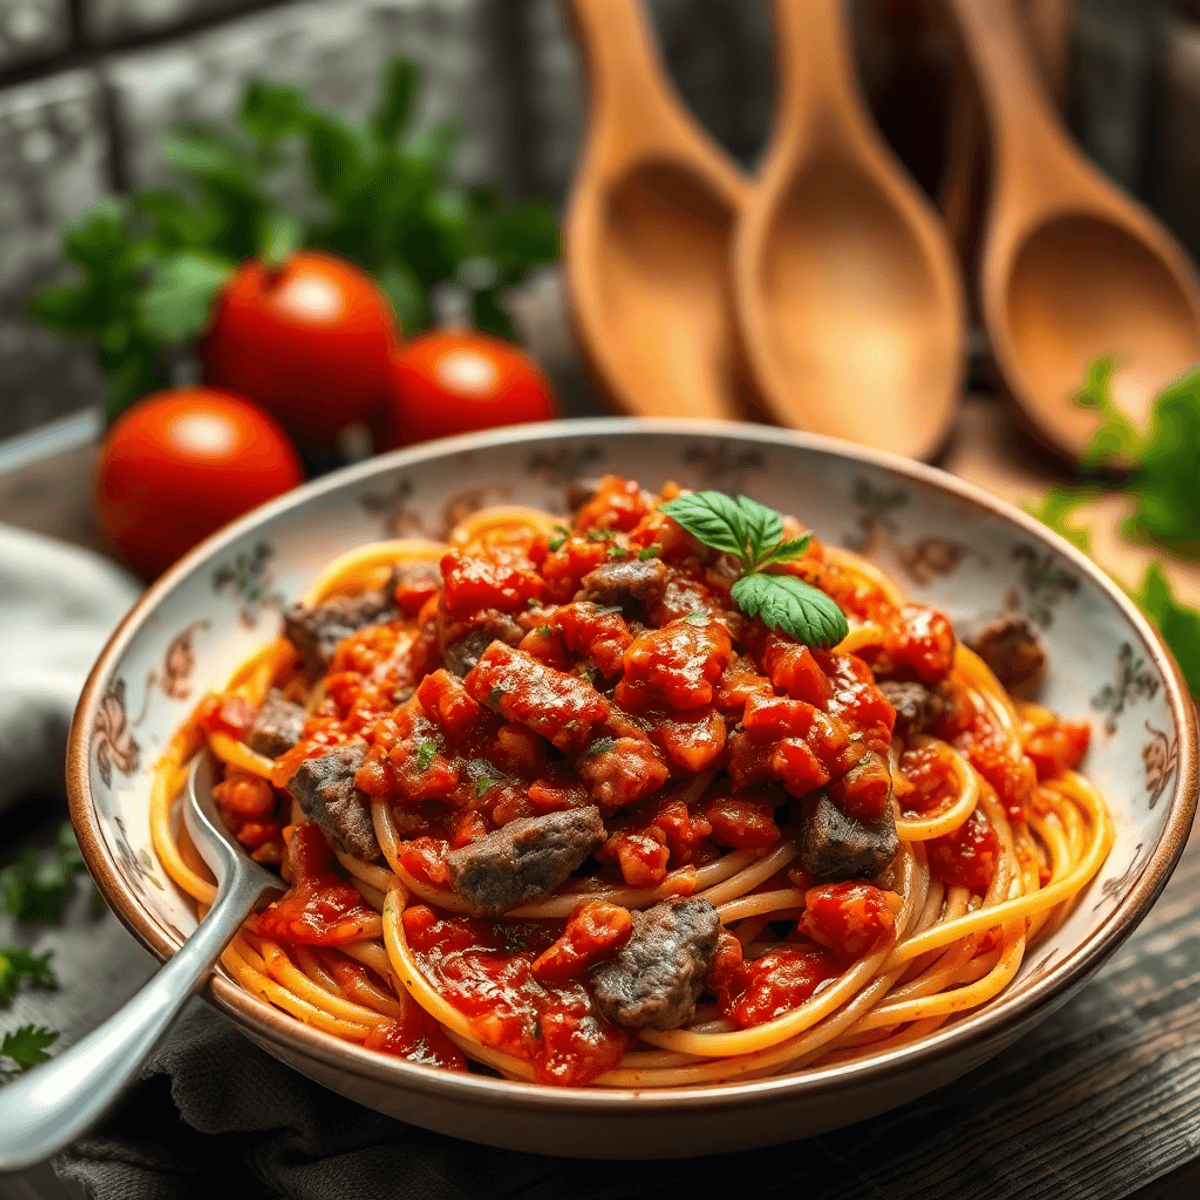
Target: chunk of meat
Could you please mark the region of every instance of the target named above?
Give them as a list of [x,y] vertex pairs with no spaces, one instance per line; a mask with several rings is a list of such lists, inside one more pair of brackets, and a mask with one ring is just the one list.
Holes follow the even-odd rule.
[[494,916],[544,897],[560,885],[604,842],[605,832],[598,807],[590,806],[512,820],[495,832],[448,853],[445,859],[452,888],[469,901],[477,915]]
[[310,609],[296,603],[285,612],[284,627],[285,636],[302,652],[306,666],[311,673],[319,674],[327,669],[340,642],[353,633],[372,625],[384,624],[397,618],[400,614],[393,597],[398,575],[394,572],[382,589],[366,591],[355,597],[336,597]]
[[302,733],[306,717],[304,708],[286,699],[280,690],[272,688],[249,730],[246,741],[252,750],[269,758],[277,758],[297,743]]
[[355,775],[366,754],[366,747],[360,743],[348,743],[336,747],[324,755],[305,759],[289,779],[286,788],[312,822],[320,827],[339,848],[361,861],[372,862],[380,859],[381,853],[371,820],[368,796],[355,786]]
[[483,622],[460,634],[454,626],[440,625],[440,640],[449,632],[454,633],[454,640],[441,642],[443,661],[448,669],[460,678],[466,677],[492,642],[498,640],[515,647],[525,636],[525,632],[512,616],[496,612],[487,615]]
[[1032,689],[1040,680],[1045,670],[1046,654],[1043,641],[1030,615],[1022,611],[1010,611],[999,615],[977,626],[963,639],[966,645],[982,658],[1006,689]]
[[895,732],[906,741],[937,721],[944,709],[944,702],[939,692],[916,682],[879,681],[878,686],[886,699],[896,710]]
[[706,898],[693,898],[664,902],[633,916],[633,935],[617,956],[601,964],[592,974],[594,996],[603,1015],[616,1024],[633,1029],[652,1028],[666,1031],[683,1025],[689,1019],[716,952],[720,923],[716,908]]
[[899,841],[894,818],[890,806],[878,820],[862,821],[846,815],[824,791],[818,791],[805,798],[801,808],[799,832],[800,862],[806,872],[819,882],[874,878],[892,862],[899,850]]
[[605,563],[584,576],[575,599],[579,601],[590,601],[603,606],[617,606],[628,612],[644,611],[646,607],[659,602],[665,593],[668,575],[666,564],[657,558]]
[[472,698],[501,715],[505,720],[523,725],[551,741],[555,747],[567,754],[577,753],[588,742],[593,728],[605,720],[610,710],[609,702],[584,679],[545,665],[525,651],[511,648],[501,642],[493,642],[467,677],[464,685]]

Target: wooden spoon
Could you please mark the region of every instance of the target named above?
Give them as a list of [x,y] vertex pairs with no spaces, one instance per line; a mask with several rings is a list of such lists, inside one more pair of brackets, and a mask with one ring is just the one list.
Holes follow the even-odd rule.
[[685,111],[667,81],[637,0],[570,0],[585,59],[590,105],[588,129],[566,217],[564,254],[574,322],[583,353],[618,407],[634,415],[733,418],[740,416],[735,396],[737,365],[729,282],[729,246],[734,222],[749,188],[735,165]]
[[980,272],[981,309],[997,366],[1038,438],[1054,449],[1076,457],[1098,424],[1097,413],[1075,407],[1070,396],[1082,382],[1091,359],[1116,354],[1124,364],[1115,377],[1114,397],[1133,419],[1143,420],[1161,386],[1200,360],[1200,292],[1193,270],[1179,246],[1147,212],[1107,180],[1076,149],[1061,126],[1031,59],[1011,0],[949,0],[980,83],[993,143],[993,186]]
[[963,358],[964,322],[963,298],[952,251],[930,205],[904,173],[868,119],[855,79],[847,40],[843,0],[776,0],[774,12],[779,59],[779,97],[773,138],[759,186],[746,203],[735,244],[734,276],[739,322],[748,367],[768,410],[782,423],[920,457],[932,455],[944,439],[956,405]]

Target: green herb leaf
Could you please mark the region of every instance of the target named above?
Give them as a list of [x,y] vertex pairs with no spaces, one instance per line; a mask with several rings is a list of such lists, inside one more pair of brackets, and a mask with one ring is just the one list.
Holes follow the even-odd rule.
[[0,1056],[12,1060],[16,1065],[16,1069],[23,1071],[48,1060],[45,1050],[58,1039],[59,1034],[45,1027],[39,1027],[29,1024],[5,1035],[0,1043]]
[[1173,594],[1161,564],[1156,561],[1149,565],[1134,597],[1159,630],[1170,647],[1193,694],[1200,695],[1200,612],[1180,602]]
[[626,558],[630,552],[627,548],[616,544],[607,546],[606,557],[610,560],[621,560]]
[[710,622],[710,617],[704,612],[695,611],[686,615],[683,619],[687,624],[699,627],[706,627]]
[[782,517],[779,513],[760,504],[744,496],[738,496],[737,505],[741,512],[743,527],[748,544],[749,556],[752,563],[759,564],[772,547],[777,547],[783,537]]
[[423,739],[418,746],[416,756],[416,765],[418,770],[424,772],[430,765],[437,752],[436,743],[431,739]]
[[162,259],[151,268],[148,284],[138,300],[137,309],[142,326],[165,345],[181,345],[197,338],[208,324],[215,295],[233,273],[233,263],[206,254],[188,251]]
[[588,531],[586,537],[589,542],[594,542],[611,541],[616,535],[616,531],[609,529],[593,529]]
[[25,984],[40,988],[52,988],[56,986],[56,979],[49,963],[54,951],[47,951],[41,955],[35,955],[26,947],[17,946],[0,949],[0,1005],[7,1005],[19,987]]
[[86,870],[69,824],[65,824],[60,829],[56,846],[50,858],[46,859],[34,847],[26,847],[17,861],[0,871],[0,897],[7,912],[17,920],[33,923],[53,922],[59,919],[63,904],[72,889],[74,876]]
[[844,615],[833,600],[823,592],[792,576],[755,573],[739,579],[733,585],[732,596],[741,609],[751,616],[758,616],[768,625],[812,646],[827,647],[839,642],[848,634],[848,624]]
[[616,745],[616,741],[611,738],[601,738],[592,742],[584,752],[584,757],[591,758],[598,756],[614,749]]
[[1104,421],[1080,455],[1081,464],[1088,468],[1105,465],[1122,458],[1133,459],[1137,457],[1141,439],[1135,427],[1123,411],[1116,406],[1112,394],[1112,379],[1121,360],[1116,356],[1105,356],[1093,360],[1089,365],[1084,382],[1071,397],[1078,406],[1098,410]]
[[737,555],[742,564],[742,574],[731,589],[732,598],[747,615],[761,617],[765,624],[813,646],[837,644],[848,632],[848,623],[836,603],[824,593],[792,576],[762,573],[765,566],[794,561],[804,553],[810,541],[809,534],[784,542],[782,516],[743,495],[735,501],[719,492],[707,491],[679,497],[659,507],[707,546]]
[[549,540],[548,544],[548,548],[551,552],[555,552],[560,549],[567,539],[565,536],[561,536]]
[[747,539],[743,513],[738,501],[722,493],[714,491],[704,491],[681,496],[660,506],[660,511],[672,518],[706,546],[733,554],[745,563]]
[[476,783],[476,795],[479,799],[499,783],[498,781],[487,778],[479,778]]
[[1072,518],[1080,507],[1096,499],[1100,492],[1093,488],[1066,488],[1055,486],[1048,489],[1037,505],[1027,503],[1022,506],[1030,514],[1061,535],[1086,554],[1091,554],[1091,530],[1073,522]]
[[501,703],[505,694],[504,690],[499,686],[494,686],[489,692],[486,699],[487,705],[491,708],[497,708]]
[[795,561],[801,557],[807,549],[812,535],[806,534],[799,538],[786,541],[781,541],[766,553],[759,562],[759,567],[764,567],[768,565],[787,563]]
[[653,544],[642,549],[637,556],[639,561],[645,561],[656,558],[661,554],[662,547],[658,544]]
[[386,65],[382,76],[380,97],[371,122],[375,137],[382,146],[391,147],[399,135],[408,125],[420,81],[420,74],[415,64],[402,58],[394,58]]

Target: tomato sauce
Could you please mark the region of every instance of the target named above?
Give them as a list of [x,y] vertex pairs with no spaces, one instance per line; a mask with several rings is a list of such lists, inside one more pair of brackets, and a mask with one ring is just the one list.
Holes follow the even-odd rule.
[[[875,821],[897,797],[910,818],[935,813],[958,794],[946,749],[908,746],[894,777],[888,758],[896,716],[875,675],[940,689],[945,702],[932,733],[958,748],[992,786],[1011,819],[1021,820],[1038,781],[1074,765],[1087,747],[1087,727],[1033,711],[1027,718],[1027,754],[1013,757],[1011,737],[949,677],[956,647],[949,621],[926,605],[895,605],[878,585],[831,562],[815,537],[798,561],[775,568],[821,587],[853,617],[880,627],[881,640],[854,653],[814,649],[748,618],[731,599],[737,560],[702,545],[657,507],[678,489],[651,497],[632,481],[609,476],[576,515],[571,528],[502,531],[444,554],[439,573],[403,581],[395,589],[396,618],[355,632],[340,642],[298,743],[275,761],[269,782],[230,768],[216,793],[223,812],[242,842],[283,866],[292,890],[253,920],[260,934],[298,945],[334,947],[354,940],[378,918],[339,871],[315,825],[285,825],[292,803],[281,790],[301,763],[347,741],[366,746],[354,785],[391,812],[404,871],[432,889],[451,887],[447,856],[519,818],[595,805],[605,822],[605,840],[585,869],[600,883],[691,893],[703,865],[729,851],[765,855],[794,829],[795,802],[821,787],[848,816]],[[602,1018],[589,987],[591,969],[626,945],[633,924],[626,908],[592,898],[564,921],[486,920],[454,916],[420,903],[402,914],[406,935],[423,972],[485,1044],[528,1061],[541,1082],[584,1085],[618,1062],[631,1035]],[[900,898],[862,882],[816,884],[794,864],[757,888],[805,887],[805,911],[781,942],[745,956],[739,939],[723,932],[707,985],[723,1016],[746,1028],[790,1011],[891,935]],[[994,877],[1000,846],[996,832],[978,812],[961,830],[925,844],[934,877],[982,892]],[[401,1017],[370,1034],[368,1046],[462,1070],[462,1053],[410,1002]],[[243,739],[255,714],[242,700],[219,696],[200,709],[202,727]],[[652,562],[656,586],[633,602],[613,582],[596,582],[597,567]],[[342,962],[347,995],[367,984]],[[787,517],[789,538],[803,531]]]
[[559,922],[495,921],[437,915],[429,906],[419,905],[405,910],[403,920],[407,940],[424,974],[437,986],[439,992],[471,1022],[472,1029],[484,1044],[529,1061],[539,1082],[581,1087],[618,1063],[628,1043],[628,1034],[603,1019],[583,981],[571,978],[558,982],[534,974],[534,964],[554,945],[563,926]]

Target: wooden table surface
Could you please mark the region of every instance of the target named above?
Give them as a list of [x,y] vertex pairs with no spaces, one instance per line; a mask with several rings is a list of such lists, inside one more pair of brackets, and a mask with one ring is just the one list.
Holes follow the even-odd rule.
[[[930,1096],[864,1124],[776,1149],[712,1160],[638,1165],[636,1189],[630,1187],[629,1169],[547,1159],[546,1176],[521,1197],[714,1195],[803,1196],[808,1200],[886,1197],[890,1200],[1031,1200],[1042,1197],[1171,1200],[1200,1197],[1200,838],[1193,836],[1172,881],[1140,929],[1077,996],[1001,1056]],[[94,450],[85,446],[0,475],[0,520],[97,548],[103,545],[91,521],[88,483]],[[973,397],[963,407],[958,433],[941,465],[1013,501],[1032,500],[1055,478],[1054,469],[1014,435],[999,404]],[[66,1045],[134,989],[130,979],[109,977],[103,1003],[94,995],[71,999],[86,972],[72,970],[71,930],[56,933],[64,989],[60,1002]],[[1149,554],[1121,542],[1115,533],[1123,502],[1107,497],[1084,518],[1096,528],[1096,557],[1128,583],[1136,582]],[[147,969],[144,954],[110,917],[99,930],[112,952],[125,956],[139,980]],[[0,1197],[61,1195],[46,1171],[25,1178],[0,1176]],[[1178,592],[1200,604],[1200,565],[1174,560],[1171,574]]]

